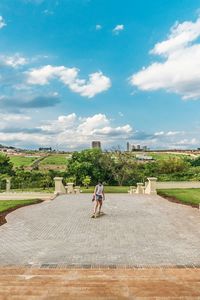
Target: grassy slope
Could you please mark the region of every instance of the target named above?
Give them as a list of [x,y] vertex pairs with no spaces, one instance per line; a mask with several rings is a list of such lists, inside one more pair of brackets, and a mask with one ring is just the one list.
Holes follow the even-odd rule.
[[10,161],[13,163],[14,167],[26,166],[30,166],[34,161],[38,159],[37,157],[33,157],[17,156],[10,156]]
[[47,157],[43,160],[42,160],[40,164],[43,165],[66,165],[67,161],[67,154],[63,154],[65,155],[51,155]]
[[188,204],[200,204],[200,189],[168,189],[164,190],[158,190],[158,194],[162,196],[171,197],[175,198],[183,203]]
[[187,156],[183,154],[166,153],[147,153],[147,155],[152,156],[154,159],[159,160],[165,160],[171,158],[182,157],[182,158]]
[[22,206],[33,204],[39,203],[41,201],[37,199],[32,199],[30,200],[1,200],[0,203],[0,213],[3,212],[7,211],[9,209],[17,207]]

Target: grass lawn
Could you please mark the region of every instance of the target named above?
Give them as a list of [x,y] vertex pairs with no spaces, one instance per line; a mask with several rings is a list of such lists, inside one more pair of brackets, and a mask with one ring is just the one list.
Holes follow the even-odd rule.
[[157,191],[159,195],[166,197],[170,197],[176,199],[180,202],[184,203],[185,204],[196,205],[200,204],[200,189],[196,189],[196,188],[194,189],[167,189],[159,190]]
[[0,200],[0,213],[4,212],[10,209],[13,209],[17,207],[22,206],[33,204],[35,204],[41,202],[41,200],[36,199],[32,199],[30,200]]
[[170,158],[175,158],[179,157],[179,158],[183,157],[182,158],[186,156],[183,154],[166,153],[152,153],[148,152],[147,155],[152,156],[154,159],[159,160],[166,160]]
[[33,165],[32,164],[33,162],[38,159],[38,157],[18,156],[11,156],[9,157],[11,162],[13,163],[14,167],[27,166]]
[[[129,189],[129,186],[104,186],[105,193],[127,193]],[[93,193],[94,189],[94,187],[89,187],[87,190],[85,187],[81,187],[82,192],[85,193]]]
[[38,187],[32,188],[25,188],[27,187],[24,188],[12,189],[12,192],[32,192],[47,193],[53,193],[55,189],[54,187],[50,187],[45,189],[41,188],[36,188]]
[[39,165],[66,165],[68,157],[67,158],[67,154],[63,154],[65,155],[51,155],[47,157],[39,163],[41,164]]

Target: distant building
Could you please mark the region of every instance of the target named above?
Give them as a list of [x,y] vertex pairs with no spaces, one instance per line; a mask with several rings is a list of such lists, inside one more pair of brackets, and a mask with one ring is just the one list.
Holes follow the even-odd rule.
[[129,142],[127,142],[127,152],[130,152],[131,150],[131,146]]
[[41,147],[40,146],[39,151],[50,152],[52,151],[52,148],[50,147]]
[[101,149],[101,142],[99,141],[92,141],[92,146],[93,150],[94,148]]
[[138,155],[140,154],[136,155],[136,159],[138,160],[145,161],[150,161],[154,160],[152,156],[148,156],[143,154]]

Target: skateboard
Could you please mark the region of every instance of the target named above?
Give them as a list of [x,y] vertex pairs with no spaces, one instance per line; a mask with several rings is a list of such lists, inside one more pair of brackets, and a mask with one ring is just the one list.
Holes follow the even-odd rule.
[[[104,212],[100,212],[102,213],[96,215],[96,218],[98,218],[106,214]],[[91,218],[95,218],[94,213],[91,217]]]

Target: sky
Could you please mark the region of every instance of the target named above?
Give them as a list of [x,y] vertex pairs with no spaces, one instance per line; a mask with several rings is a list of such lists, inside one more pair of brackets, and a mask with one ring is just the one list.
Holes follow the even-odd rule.
[[70,151],[88,148],[93,140],[100,140],[104,149],[119,147],[125,149],[127,140],[133,144],[146,145],[152,149],[188,149],[200,147],[200,0],[52,0],[0,0],[0,144],[29,149],[36,149],[41,146]]

